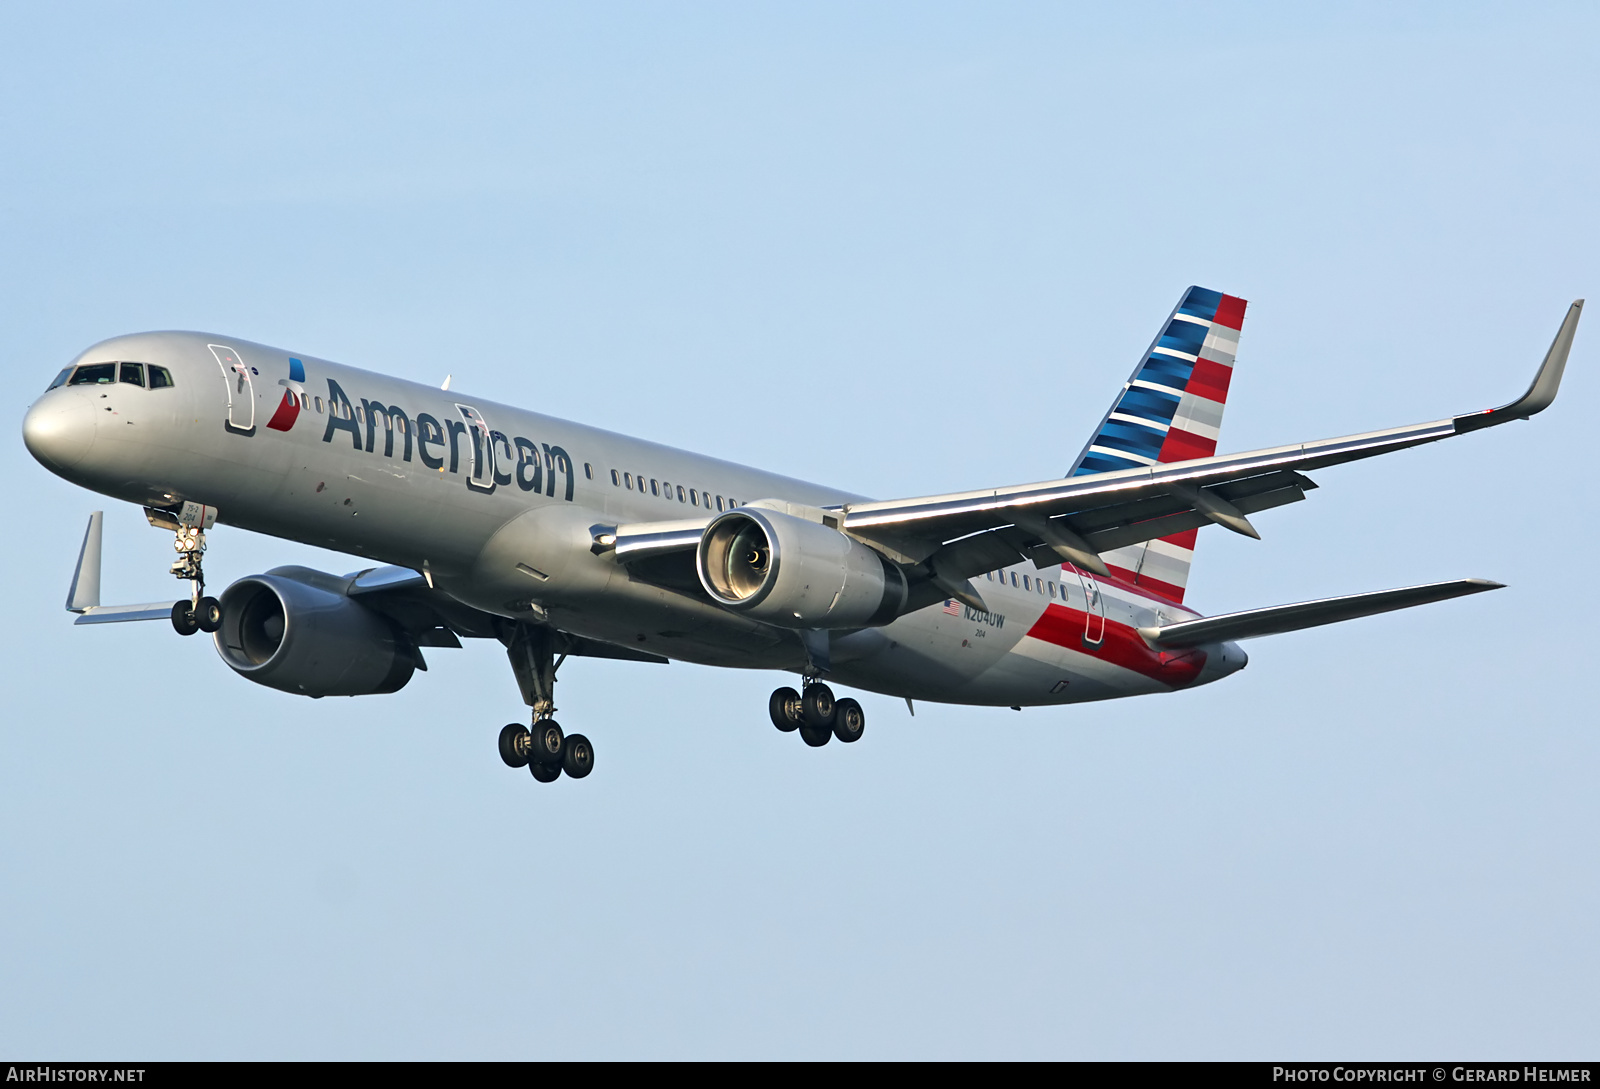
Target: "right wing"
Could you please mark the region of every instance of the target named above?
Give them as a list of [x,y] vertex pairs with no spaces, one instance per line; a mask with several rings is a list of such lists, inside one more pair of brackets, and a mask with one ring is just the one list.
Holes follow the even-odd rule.
[[1396,451],[1534,415],[1548,407],[1556,396],[1584,303],[1573,302],[1525,395],[1501,407],[1414,425],[1281,447],[990,490],[889,501],[850,503],[840,508],[843,529],[924,578],[923,597],[954,596],[978,608],[983,604],[970,578],[1029,558],[1040,568],[1066,561],[1104,574],[1099,553],[1212,523],[1251,536],[1257,536],[1246,515],[1302,499],[1315,485],[1304,472]]

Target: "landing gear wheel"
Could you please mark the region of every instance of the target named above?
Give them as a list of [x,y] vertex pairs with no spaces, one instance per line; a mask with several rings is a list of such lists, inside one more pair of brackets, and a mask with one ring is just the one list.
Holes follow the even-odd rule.
[[542,783],[554,782],[561,775],[562,771],[560,764],[547,765],[535,761],[528,764],[529,771],[535,780]]
[[570,778],[580,779],[588,775],[593,770],[594,760],[594,751],[588,739],[581,733],[566,736],[564,743],[561,764],[561,768]]
[[171,622],[174,629],[180,636],[191,636],[200,630],[200,625],[191,602],[186,601],[179,601],[173,604],[171,615]]
[[810,747],[821,747],[828,744],[834,736],[833,731],[830,727],[815,727],[808,725],[798,726],[798,732],[802,740]]
[[545,719],[534,724],[528,748],[528,756],[531,763],[552,766],[559,770],[563,757],[565,736],[560,726],[552,719]]
[[843,743],[852,743],[860,739],[864,731],[865,719],[864,712],[859,703],[852,698],[844,698],[837,701],[835,705],[832,734]]
[[220,629],[222,621],[222,615],[220,604],[215,597],[202,597],[194,611],[195,619],[201,632],[213,633]]
[[806,687],[801,699],[804,724],[815,729],[831,730],[835,710],[835,701],[831,689],[824,683],[814,683]]
[[527,728],[517,723],[512,723],[505,726],[500,733],[498,745],[501,758],[508,767],[519,768],[529,764],[528,750],[531,746],[531,737]]
[[772,721],[778,730],[785,732],[793,732],[802,724],[801,695],[791,687],[781,687],[774,691],[769,700],[769,713]]

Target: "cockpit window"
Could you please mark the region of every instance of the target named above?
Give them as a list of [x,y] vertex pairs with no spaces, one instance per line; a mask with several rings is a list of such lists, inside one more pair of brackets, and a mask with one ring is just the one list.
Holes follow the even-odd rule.
[[175,385],[170,371],[166,368],[154,365],[149,365],[149,389],[169,388]]
[[65,384],[72,373],[74,367],[68,366],[60,372],[46,390],[52,390]]
[[100,363],[80,366],[70,379],[69,385],[100,384],[107,384],[116,382],[117,363]]
[[120,365],[119,382],[144,387],[144,365],[136,362],[121,362]]

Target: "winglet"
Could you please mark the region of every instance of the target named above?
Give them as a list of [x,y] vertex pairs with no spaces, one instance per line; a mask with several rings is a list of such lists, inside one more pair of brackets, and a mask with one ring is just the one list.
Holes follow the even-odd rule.
[[1584,303],[1582,298],[1572,303],[1531,385],[1520,399],[1498,408],[1455,417],[1454,424],[1458,433],[1495,425],[1515,419],[1526,419],[1548,408],[1556,397]]
[[103,511],[93,511],[90,516],[65,605],[67,611],[82,614],[100,605],[100,596]]

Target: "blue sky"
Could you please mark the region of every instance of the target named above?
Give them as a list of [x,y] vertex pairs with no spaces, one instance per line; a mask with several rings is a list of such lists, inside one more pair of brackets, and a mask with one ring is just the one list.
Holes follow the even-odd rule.
[[[58,481],[27,457],[16,425],[3,449],[13,494],[0,782],[0,1051],[48,1057],[1566,1057],[1594,1052],[1600,1015],[1597,741],[1584,651],[1596,610],[1588,424],[1600,382],[1583,327],[1560,402],[1537,421],[1323,473],[1308,502],[1257,517],[1264,541],[1202,533],[1189,600],[1213,612],[1468,575],[1498,579],[1506,591],[1252,644],[1245,673],[1200,692],[1057,710],[917,709],[868,694],[864,743],[811,751],[765,722],[774,675],[575,660],[562,671],[561,721],[596,741],[596,775],[545,790],[497,762],[494,733],[524,712],[497,647],[432,652],[429,671],[396,696],[309,702],[246,684],[205,644],[153,624],[74,630],[60,607],[87,512],[107,509],[106,598],[145,601],[168,592],[169,543],[138,514]],[[1597,282],[1596,12],[1586,5],[1087,6],[1049,5],[278,5],[250,12],[153,4],[10,7],[0,23],[0,357],[14,421],[65,361],[101,337],[157,327],[215,330],[459,389],[887,498],[1031,480],[1063,472],[1181,290],[1196,282],[1250,299],[1222,447],[1236,450],[1423,420],[1504,402],[1522,391],[1568,304]],[[216,583],[289,562],[352,571],[359,561],[223,528],[207,564]]]

